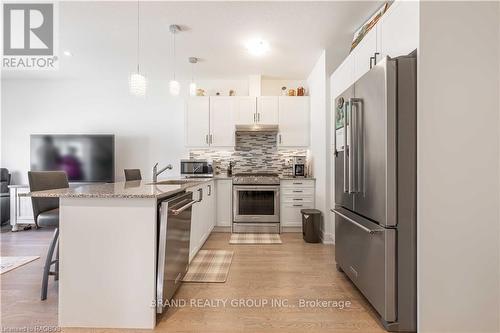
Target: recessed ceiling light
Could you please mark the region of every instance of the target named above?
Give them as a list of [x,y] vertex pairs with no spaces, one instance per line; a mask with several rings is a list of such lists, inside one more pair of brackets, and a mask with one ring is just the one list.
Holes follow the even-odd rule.
[[267,41],[260,39],[252,39],[254,40],[250,40],[246,43],[246,47],[248,51],[248,52],[256,56],[260,56],[268,52],[269,50],[269,44]]
[[71,57],[72,55],[72,53],[70,51],[66,50],[62,53],[66,56]]

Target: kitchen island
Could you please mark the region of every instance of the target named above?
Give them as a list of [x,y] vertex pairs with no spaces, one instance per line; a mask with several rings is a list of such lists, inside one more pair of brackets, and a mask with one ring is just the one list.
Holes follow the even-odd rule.
[[186,191],[212,179],[197,179],[195,180],[170,180],[153,183],[146,181],[133,181],[91,185],[84,185],[80,187],[32,192],[23,195],[37,197],[60,197],[59,248],[59,295],[58,322],[61,327],[134,328],[151,329],[156,326],[156,307],[157,221],[158,201]]

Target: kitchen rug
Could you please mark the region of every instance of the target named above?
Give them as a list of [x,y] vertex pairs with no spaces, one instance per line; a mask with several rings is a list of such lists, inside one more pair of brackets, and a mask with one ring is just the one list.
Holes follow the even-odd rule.
[[190,264],[187,272],[182,281],[185,282],[221,283],[226,281],[233,255],[233,251],[219,250],[200,250]]
[[27,256],[23,257],[0,257],[0,274],[3,274],[26,264],[30,262],[40,258],[39,256]]
[[255,234],[245,233],[232,233],[229,243],[232,244],[282,244],[282,242],[279,234],[271,234],[259,233]]

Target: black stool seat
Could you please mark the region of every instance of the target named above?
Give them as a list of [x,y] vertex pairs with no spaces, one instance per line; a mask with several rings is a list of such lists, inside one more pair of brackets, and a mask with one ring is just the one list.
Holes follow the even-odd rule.
[[[31,197],[35,222],[37,227],[54,227],[54,233],[47,255],[42,278],[41,300],[46,300],[49,275],[54,275],[58,281],[59,263],[58,239],[59,233],[59,198]],[[63,188],[69,188],[68,179],[66,173],[61,171],[31,171],[27,173],[31,192]],[[54,251],[56,251],[56,258],[53,260]],[[54,271],[50,270],[52,265],[54,265]]]
[[44,212],[39,213],[37,221],[39,226],[42,227],[58,227],[59,225],[59,208],[55,208]]

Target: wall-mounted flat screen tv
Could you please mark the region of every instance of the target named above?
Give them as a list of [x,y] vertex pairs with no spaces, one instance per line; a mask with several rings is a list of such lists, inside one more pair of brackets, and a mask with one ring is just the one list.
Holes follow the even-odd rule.
[[32,171],[66,171],[69,182],[114,182],[114,135],[95,135],[38,134],[30,136],[30,162]]

